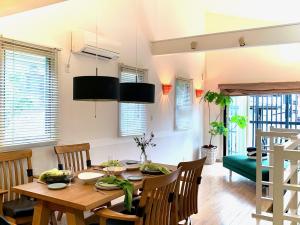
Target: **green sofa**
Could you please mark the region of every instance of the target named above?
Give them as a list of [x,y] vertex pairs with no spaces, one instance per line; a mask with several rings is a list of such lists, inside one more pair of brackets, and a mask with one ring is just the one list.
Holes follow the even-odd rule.
[[[230,156],[224,156],[223,159],[223,166],[231,171],[232,171],[245,177],[255,182],[256,182],[256,160],[250,159],[245,155],[234,155]],[[262,168],[262,180],[265,181],[269,181],[269,170],[264,168],[263,170]],[[268,165],[268,160],[263,160],[263,165]]]

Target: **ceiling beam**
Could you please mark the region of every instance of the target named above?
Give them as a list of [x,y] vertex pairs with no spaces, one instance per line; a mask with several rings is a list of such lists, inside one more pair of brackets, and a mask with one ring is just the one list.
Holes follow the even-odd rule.
[[232,48],[249,47],[281,44],[292,43],[300,42],[300,23],[295,24],[291,24],[274,26],[257,28],[251,29],[217,33],[208,34],[196,36],[172,39],[151,42],[152,55],[161,55],[179,53],[189,52],[206,51],[224,49]]
[[26,11],[41,7],[56,3],[64,1],[65,0],[0,0],[0,17],[14,14]]

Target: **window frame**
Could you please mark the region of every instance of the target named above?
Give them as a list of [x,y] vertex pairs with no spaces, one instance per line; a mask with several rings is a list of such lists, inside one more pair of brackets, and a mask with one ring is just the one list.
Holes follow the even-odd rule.
[[[277,128],[290,129],[299,129],[300,125],[300,121],[295,121],[299,114],[296,106],[300,105],[299,100],[300,99],[299,93],[271,93],[273,94],[261,95],[247,95],[247,104],[248,124],[246,132],[247,145],[255,146],[255,137],[257,129],[261,129],[264,131],[268,130],[267,127],[270,126]],[[233,149],[230,149],[228,145],[229,143],[230,135],[224,139],[224,155],[233,155],[234,153]],[[224,117],[224,121],[226,121],[229,114],[229,107],[225,112],[227,117]],[[268,143],[266,143],[265,148],[268,148]],[[299,96],[299,99],[295,96],[295,94]],[[242,96],[232,96],[235,97],[244,97]],[[297,100],[297,104],[293,102]],[[249,140],[248,136],[251,136],[250,140]],[[252,100],[253,104],[250,104]],[[275,109],[275,115],[273,112]],[[283,116],[277,116],[281,114]]]
[[[118,136],[126,138],[126,137],[130,137],[143,135],[143,133],[147,131],[149,124],[149,120],[148,115],[149,111],[147,106],[146,105],[147,104],[139,103],[145,105],[145,113],[146,113],[145,118],[146,118],[145,123],[145,131],[144,131],[140,134],[130,134],[122,135],[121,130],[121,104],[133,104],[131,103],[119,103],[118,106]],[[125,68],[125,70],[130,70],[134,72],[136,71],[139,73],[143,73],[143,83],[147,83],[148,81],[148,69],[138,68],[126,65],[122,63],[121,62],[118,66],[118,75],[121,82],[121,78],[122,72]],[[136,104],[140,104],[138,103],[133,103]]]
[[[45,77],[45,93],[48,97],[43,108],[45,111],[44,119],[45,121],[45,126],[44,130],[46,134],[49,129],[51,130],[50,134],[45,141],[38,140],[42,136],[37,136],[37,143],[32,140],[32,143],[25,143],[25,138],[19,143],[14,144],[13,139],[8,145],[10,138],[6,140],[4,138],[0,146],[0,151],[7,150],[11,150],[24,148],[39,147],[55,145],[58,141],[59,132],[58,125],[59,98],[58,87],[58,53],[59,49],[46,47],[34,44],[19,41],[7,38],[0,37],[0,70],[2,67],[2,72],[0,72],[0,77],[5,78],[5,57],[6,51],[18,52],[26,54],[37,55],[35,56],[45,57]],[[5,113],[0,109],[0,119],[2,122],[4,128],[5,124]],[[55,116],[51,120],[50,125],[46,122],[50,111],[55,110],[55,111],[50,113],[50,114]],[[5,97],[0,97],[0,105],[4,110],[5,106]],[[0,82],[0,88],[5,91],[5,82]],[[0,134],[4,136],[5,129]],[[50,108],[49,105],[53,105]],[[48,96],[51,95],[51,98]]]

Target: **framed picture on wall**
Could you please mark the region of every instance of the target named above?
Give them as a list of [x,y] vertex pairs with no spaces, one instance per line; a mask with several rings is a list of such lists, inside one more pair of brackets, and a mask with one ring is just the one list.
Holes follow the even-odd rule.
[[193,102],[193,81],[192,79],[180,78],[176,78],[175,85],[175,130],[187,130],[191,128],[192,126],[192,116],[193,110],[192,112]]

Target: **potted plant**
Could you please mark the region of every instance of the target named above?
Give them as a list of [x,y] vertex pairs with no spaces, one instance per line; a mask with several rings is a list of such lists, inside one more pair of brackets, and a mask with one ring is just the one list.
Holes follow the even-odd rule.
[[[220,92],[221,93],[211,91],[207,91],[203,98],[203,101],[207,103],[208,107],[208,116],[209,128],[208,132],[210,136],[208,144],[202,146],[201,151],[201,156],[203,157],[207,156],[206,163],[207,164],[214,164],[216,160],[217,152],[218,147],[212,144],[214,136],[220,135],[227,136],[228,132],[228,129],[222,121],[220,121],[221,113],[224,109],[224,108],[229,106],[233,102],[232,101],[231,97]],[[247,119],[245,116],[237,115],[233,115],[229,120],[230,123],[234,123],[237,126],[243,129],[247,126]],[[211,118],[211,104],[214,104],[220,107],[220,112],[213,121]]]
[[138,147],[139,147],[141,151],[140,158],[141,164],[144,164],[149,162],[146,150],[147,147],[154,147],[157,145],[151,142],[153,141],[154,135],[152,131],[149,138],[147,138],[145,133],[143,133],[143,136],[139,138],[140,137],[134,137],[134,141],[136,142],[137,146]]

